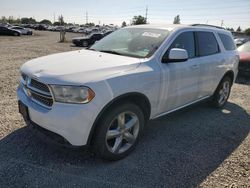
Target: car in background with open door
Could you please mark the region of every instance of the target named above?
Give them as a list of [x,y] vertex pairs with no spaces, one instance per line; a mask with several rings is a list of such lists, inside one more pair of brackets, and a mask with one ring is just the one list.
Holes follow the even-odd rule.
[[239,53],[240,57],[239,64],[239,75],[245,76],[249,76],[250,78],[250,41],[248,42],[247,42],[239,47],[238,48]]

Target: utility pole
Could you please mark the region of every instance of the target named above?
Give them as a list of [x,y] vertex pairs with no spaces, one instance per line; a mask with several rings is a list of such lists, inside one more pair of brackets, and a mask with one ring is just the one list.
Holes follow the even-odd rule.
[[86,24],[88,24],[88,12],[86,10]]
[[221,28],[224,24],[224,20],[221,20]]
[[54,24],[55,22],[55,11],[53,14],[54,20]]
[[148,6],[146,6],[146,11],[145,15],[146,23],[147,23],[148,9]]

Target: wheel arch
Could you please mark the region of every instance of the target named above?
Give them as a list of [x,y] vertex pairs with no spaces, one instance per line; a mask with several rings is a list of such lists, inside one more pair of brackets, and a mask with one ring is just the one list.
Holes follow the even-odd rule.
[[102,116],[106,113],[107,113],[110,108],[115,105],[118,105],[125,102],[132,102],[139,106],[143,112],[144,113],[145,121],[146,122],[149,120],[151,112],[151,105],[149,100],[148,97],[141,93],[137,92],[131,92],[129,93],[123,94],[115,98],[105,105],[103,109],[100,112],[94,122],[90,131],[90,133],[87,141],[87,145],[91,145],[93,138],[95,133],[96,127],[99,121],[101,121]]
[[232,85],[233,84],[235,77],[234,72],[231,70],[229,70],[226,72],[225,73],[220,80],[218,84],[213,93],[213,95],[214,95],[218,88],[223,79],[228,76],[231,80],[232,81]]
[[231,79],[232,83],[234,82],[235,76],[233,71],[232,70],[228,70],[230,71],[227,71],[224,75],[221,80],[227,76]]

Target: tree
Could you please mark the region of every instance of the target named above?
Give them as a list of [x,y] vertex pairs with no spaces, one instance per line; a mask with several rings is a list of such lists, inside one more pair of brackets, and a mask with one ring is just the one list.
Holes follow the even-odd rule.
[[126,27],[127,25],[125,21],[122,22],[122,27]]
[[239,26],[236,31],[239,32],[241,32],[242,31],[240,26]]
[[32,18],[21,18],[21,23],[24,24],[35,24],[36,22],[36,20]]
[[235,30],[232,28],[227,27],[226,30],[228,30],[232,32]]
[[180,16],[178,15],[175,17],[174,18],[173,24],[180,24]]
[[57,21],[52,24],[55,26],[60,26],[60,22]]
[[40,24],[52,25],[52,22],[50,20],[44,19],[41,21],[40,20]]
[[132,25],[135,25],[146,24],[146,18],[140,15],[136,16],[134,16],[132,21]]
[[2,23],[6,23],[7,22],[7,18],[4,16],[2,16],[0,20]]
[[245,30],[245,34],[249,36],[250,36],[250,28],[248,28]]

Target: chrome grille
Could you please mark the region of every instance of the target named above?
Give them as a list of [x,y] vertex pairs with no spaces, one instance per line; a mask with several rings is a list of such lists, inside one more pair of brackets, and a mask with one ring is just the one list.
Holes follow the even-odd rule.
[[53,99],[48,97],[45,97],[34,92],[31,92],[31,96],[32,98],[40,103],[42,103],[42,104],[47,106],[50,107],[51,107],[53,103]]
[[35,79],[31,78],[24,74],[22,74],[22,78],[24,81],[24,86],[26,89],[26,94],[35,102],[44,107],[50,108],[53,104],[53,98],[49,88],[48,85],[45,84]]
[[45,92],[50,93],[50,91],[47,85],[38,81],[34,79],[31,79],[30,82],[30,86],[37,89],[42,91]]

